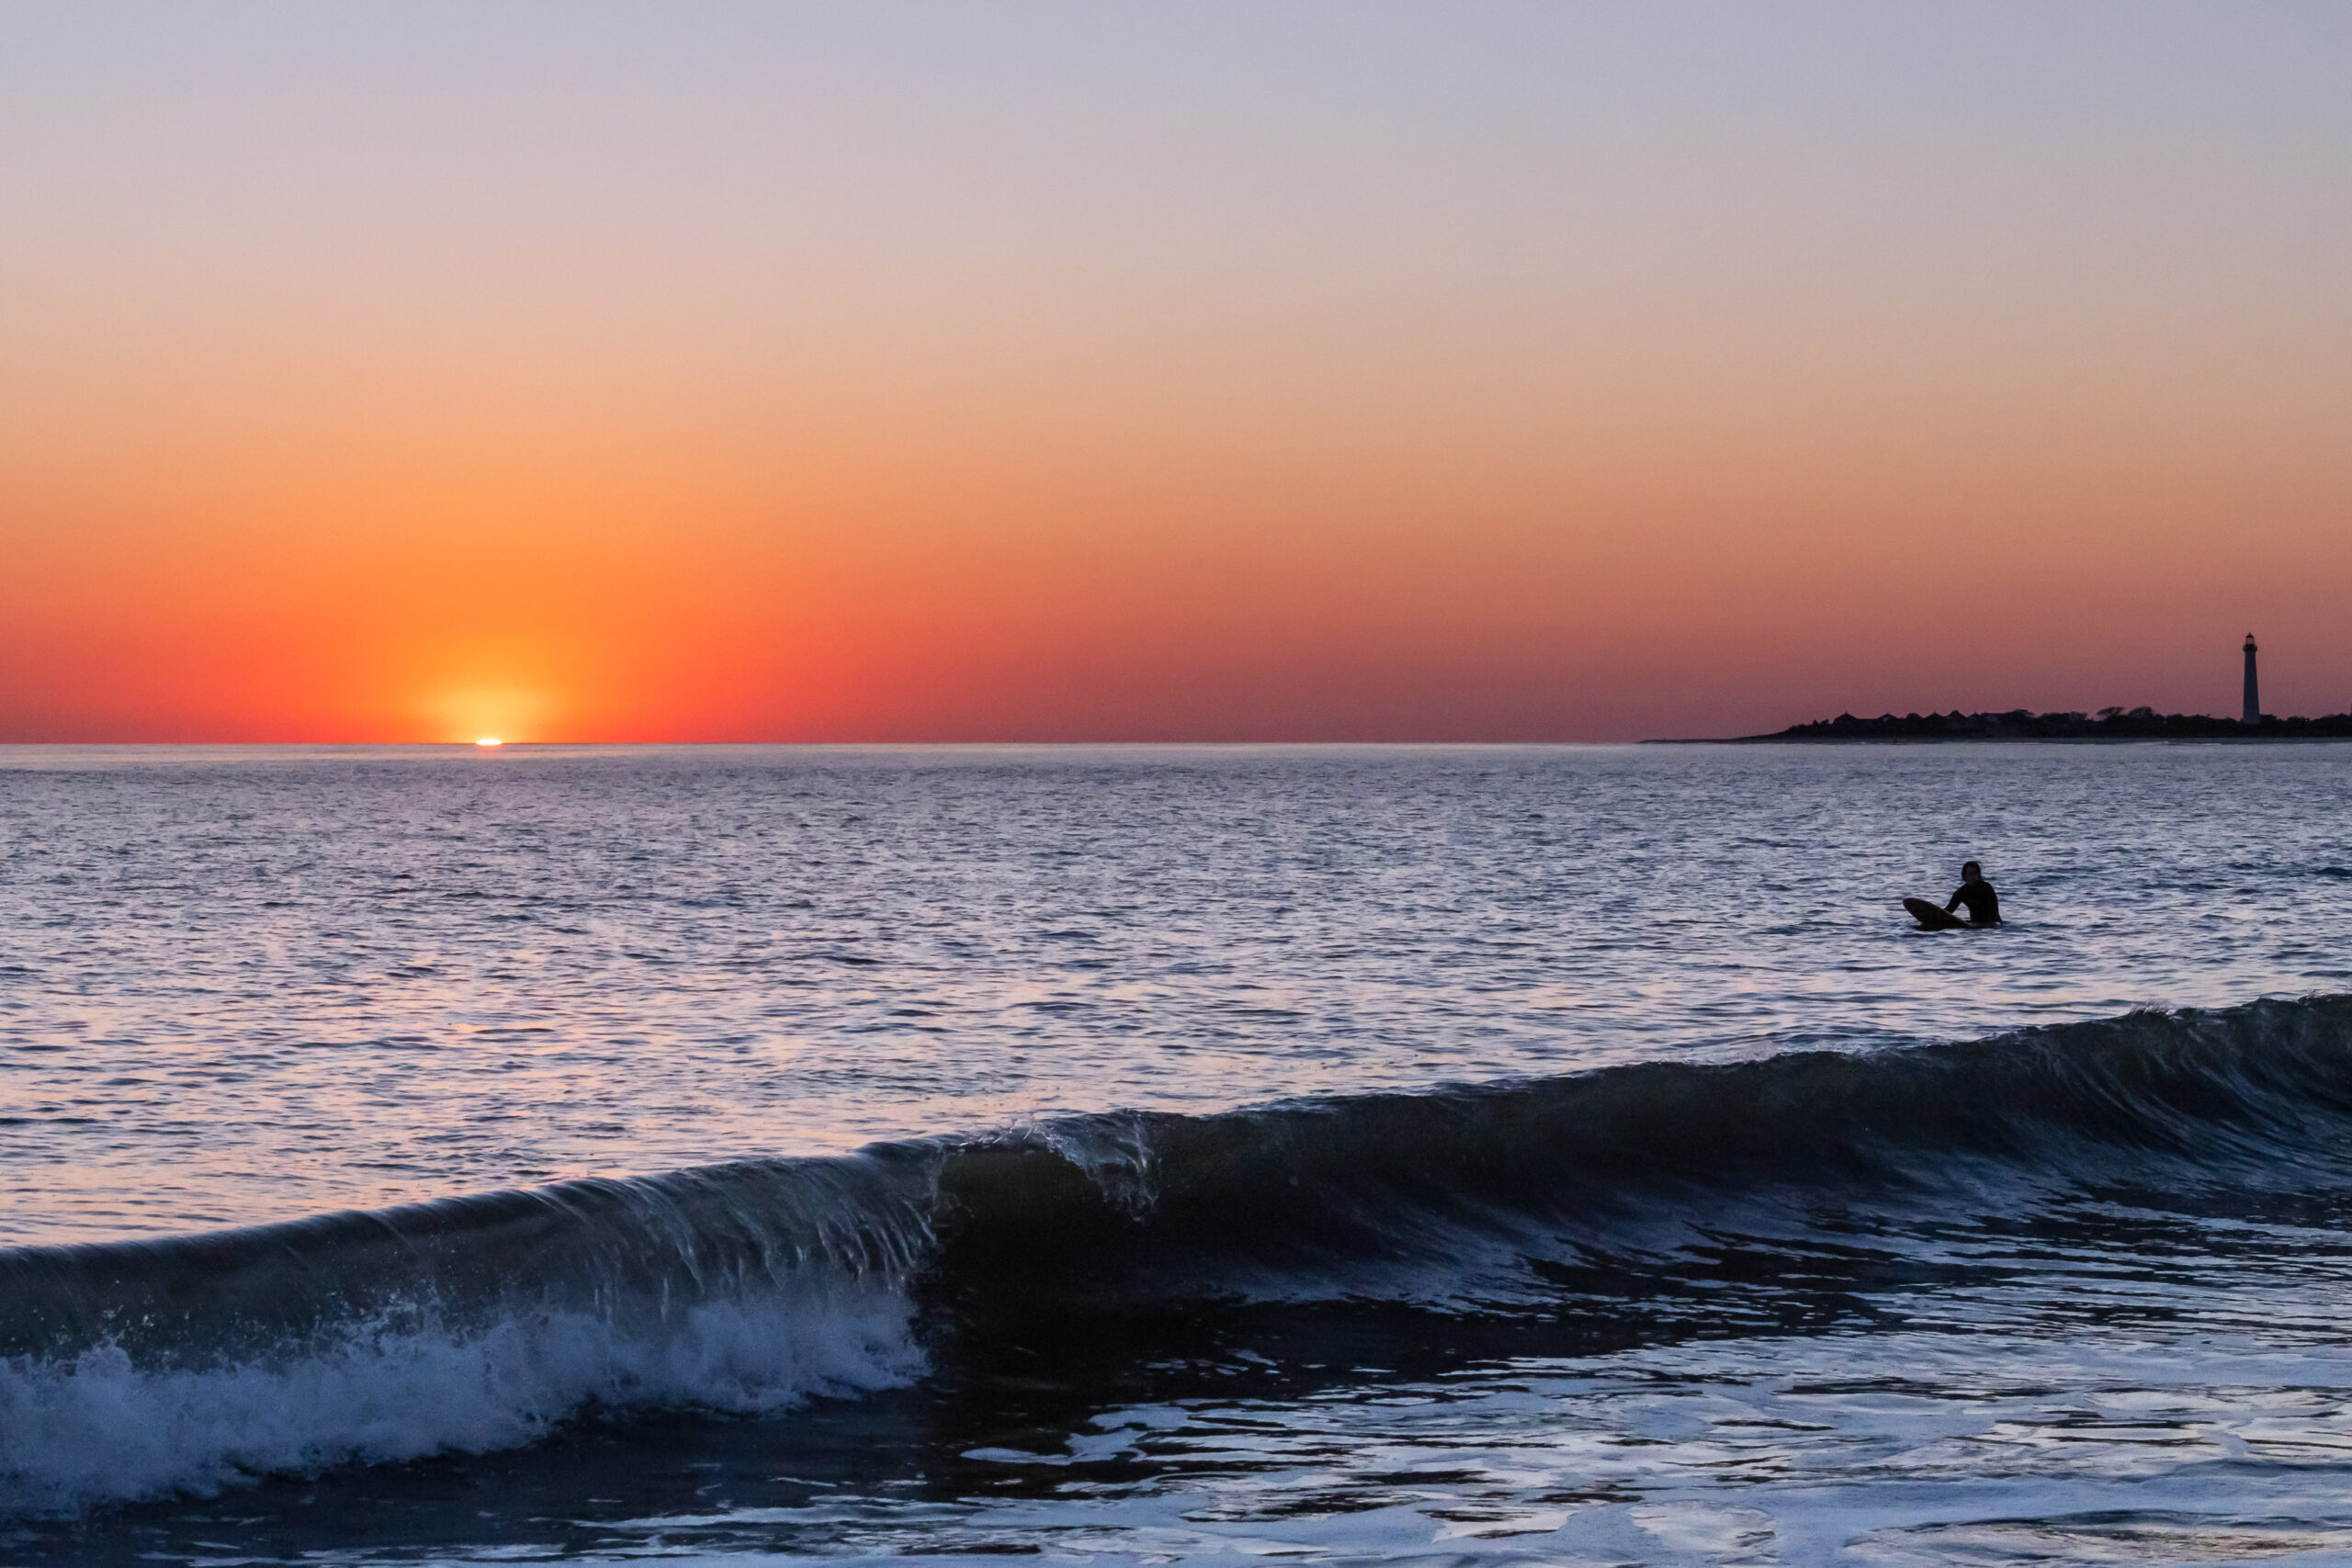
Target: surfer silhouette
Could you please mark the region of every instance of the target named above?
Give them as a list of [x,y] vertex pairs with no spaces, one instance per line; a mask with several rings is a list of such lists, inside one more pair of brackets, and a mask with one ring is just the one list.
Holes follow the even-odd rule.
[[[1940,909],[1925,899],[1905,898],[1905,907],[1924,929],[1938,930],[1962,926],[1991,927],[2002,924],[1997,895],[1992,885],[1984,878],[1980,863],[1971,860],[1962,867],[1962,884]],[[1969,918],[1964,921],[1956,919],[1951,911],[1965,904]]]
[[1978,925],[1997,925],[2001,923],[1997,895],[1992,885],[1984,878],[1980,863],[1972,860],[1962,867],[1962,884],[1944,906],[1945,912],[1950,913],[1960,905],[1966,904],[1970,922]]

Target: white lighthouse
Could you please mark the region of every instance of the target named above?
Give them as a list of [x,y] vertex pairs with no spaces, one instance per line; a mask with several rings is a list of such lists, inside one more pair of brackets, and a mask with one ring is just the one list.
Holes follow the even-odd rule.
[[2253,634],[2248,633],[2244,647],[2244,705],[2241,722],[2248,726],[2257,725],[2261,719],[2256,665],[2257,649]]

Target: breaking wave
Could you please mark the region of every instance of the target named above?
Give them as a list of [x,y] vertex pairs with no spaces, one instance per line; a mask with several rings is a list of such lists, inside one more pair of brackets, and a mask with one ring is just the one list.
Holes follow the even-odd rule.
[[632,1180],[589,1180],[183,1238],[0,1251],[0,1512],[56,1511],[176,1489],[208,1490],[242,1476],[514,1446],[586,1408],[689,1406],[751,1413],[901,1382],[921,1370],[904,1282],[930,1247],[926,1204],[936,1156],[886,1150],[836,1160],[740,1164]]
[[2342,1230],[2352,1222],[2352,997],[2063,1024],[1972,1043],[1706,1065],[1651,1063],[1498,1085],[1295,1101],[1212,1115],[1082,1115],[985,1137],[881,1145],[842,1158],[747,1162],[637,1179],[582,1181],[172,1240],[0,1250],[0,1514],[53,1512],[267,1474],[523,1444],[585,1411],[686,1407],[762,1413],[908,1382],[942,1346],[1078,1316],[1105,1322],[1266,1301],[1336,1310],[1374,1301],[1449,1312],[1628,1317],[1700,1300],[1711,1333],[1792,1326],[1826,1280],[1843,1301],[1960,1278],[1998,1281],[1960,1239],[2095,1206],[2161,1213],[2182,1224],[2257,1216]]

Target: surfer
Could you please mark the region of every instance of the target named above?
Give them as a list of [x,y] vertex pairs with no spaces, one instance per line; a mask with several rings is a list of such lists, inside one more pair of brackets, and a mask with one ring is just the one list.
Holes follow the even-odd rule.
[[1970,924],[1983,926],[1996,926],[2001,923],[1997,895],[1992,885],[1984,878],[1980,863],[1972,860],[1962,867],[1962,884],[1943,907],[1947,915],[1962,904],[1966,904]]
[[[1926,899],[1904,898],[1903,905],[1923,929],[1933,931],[1964,927],[1984,928],[2001,925],[1997,895],[1990,883],[1984,879],[1979,863],[1971,860],[1962,869],[1962,883],[1940,909]],[[1964,921],[1955,918],[1951,911],[1965,903],[1970,918]]]

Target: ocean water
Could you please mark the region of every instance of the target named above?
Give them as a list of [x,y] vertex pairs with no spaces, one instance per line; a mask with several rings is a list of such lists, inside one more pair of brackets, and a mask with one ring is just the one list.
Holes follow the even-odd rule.
[[[0,1562],[737,1562],[1023,1554],[1111,1563],[1261,1560],[1589,1563],[2352,1562],[2352,747],[2323,744],[1795,748],[0,749]],[[1961,859],[1983,860],[2011,919],[1998,931],[1914,932],[1896,900],[1947,892]]]

